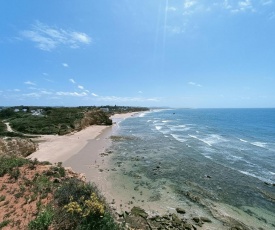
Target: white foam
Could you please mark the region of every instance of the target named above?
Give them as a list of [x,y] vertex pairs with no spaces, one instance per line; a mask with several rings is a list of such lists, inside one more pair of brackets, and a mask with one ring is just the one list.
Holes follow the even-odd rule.
[[164,123],[171,122],[171,120],[163,120],[162,122]]
[[191,129],[188,127],[185,126],[187,125],[179,125],[175,126],[169,126],[170,130],[173,131],[187,131]]
[[264,148],[268,147],[267,146],[266,147],[267,143],[259,142],[252,142],[251,144],[258,147]]
[[249,142],[243,139],[238,139],[242,142],[248,143],[246,142]]
[[183,138],[179,135],[173,134],[170,135],[175,139],[180,142],[186,142],[187,140]]
[[207,155],[204,156],[209,159],[213,159],[211,156]]
[[159,130],[163,127],[160,126],[155,126],[156,129]]
[[213,146],[211,145],[226,141],[226,139],[222,138],[220,135],[216,134],[212,134],[204,138],[200,138],[194,135],[187,134],[191,137],[203,142],[209,146]]
[[229,158],[237,159],[238,160],[242,160],[243,158],[244,157],[231,155],[230,154]]
[[211,143],[210,143],[207,141],[203,139],[198,138],[197,136],[188,134],[188,136],[189,136],[200,141],[201,141],[210,146],[212,146]]

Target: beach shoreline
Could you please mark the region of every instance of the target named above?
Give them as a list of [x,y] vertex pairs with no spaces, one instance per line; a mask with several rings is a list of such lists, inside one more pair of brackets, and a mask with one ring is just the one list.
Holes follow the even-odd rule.
[[[115,213],[120,215],[126,211],[129,213],[134,206],[142,207],[151,216],[177,214],[176,209],[180,207],[186,209],[185,219],[191,220],[198,216],[206,217],[212,221],[205,224],[199,229],[222,229],[224,223],[235,224],[235,220],[239,223],[246,223],[250,226],[258,226],[259,224],[245,212],[220,202],[213,202],[208,199],[196,203],[192,203],[187,199],[179,202],[173,190],[173,185],[166,181],[159,181],[152,182],[145,177],[138,174],[133,173],[133,167],[140,159],[136,157],[132,157],[132,165],[128,168],[124,163],[119,160],[114,160],[112,154],[115,154],[115,147],[112,146],[115,139],[111,138],[119,128],[119,123],[124,120],[136,116],[141,113],[117,114],[111,117],[113,124],[112,126],[91,126],[79,132],[64,136],[51,136],[41,137],[38,151],[31,155],[32,159],[36,158],[40,161],[49,161],[52,163],[62,162],[64,167],[69,167],[75,172],[83,174],[88,182],[94,183],[97,187]],[[162,197],[161,201],[156,199],[159,194]],[[157,169],[166,167],[163,165],[159,165]],[[154,194],[154,190],[160,190],[158,194]],[[196,196],[190,193],[191,198]],[[147,186],[140,186],[144,184]]]
[[[40,161],[48,161],[53,164],[60,162],[64,163],[73,156],[77,154],[87,145],[90,140],[95,140],[99,136],[105,132],[109,133],[109,136],[111,136],[110,129],[115,128],[117,122],[138,114],[135,112],[131,113],[119,114],[115,114],[109,118],[116,120],[112,126],[98,125],[93,125],[86,128],[78,132],[74,132],[63,136],[55,135],[42,135],[41,137],[33,139],[39,146],[37,151],[31,154],[28,158],[32,159],[36,159]],[[93,148],[97,149],[96,142]],[[106,141],[107,147],[108,145]]]
[[111,152],[107,153],[112,143],[110,136],[118,129],[118,124],[125,119],[138,115],[141,112],[130,112],[132,113],[115,114],[110,117],[113,121],[113,126],[103,126],[95,125],[88,127],[81,131],[62,136],[54,135],[44,135],[38,138],[33,139],[39,146],[37,151],[27,157],[31,159],[36,159],[40,161],[47,161],[53,164],[61,162],[64,167],[71,168],[74,172],[79,173],[85,176],[87,182],[91,182],[96,184],[108,201],[114,199],[108,191],[109,191],[111,185],[107,181],[109,169],[108,160],[108,156]]

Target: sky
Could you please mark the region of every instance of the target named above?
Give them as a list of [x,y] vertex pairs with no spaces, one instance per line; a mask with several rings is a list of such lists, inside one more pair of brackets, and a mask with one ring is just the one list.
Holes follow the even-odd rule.
[[39,1],[35,0],[0,0],[0,106],[28,105],[49,106],[124,105],[131,106],[165,106],[185,108],[275,108],[275,0],[118,0],[43,0]]

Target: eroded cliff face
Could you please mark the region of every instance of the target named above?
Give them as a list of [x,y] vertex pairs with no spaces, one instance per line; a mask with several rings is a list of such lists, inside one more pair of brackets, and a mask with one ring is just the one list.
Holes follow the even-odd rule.
[[88,127],[92,125],[112,125],[112,121],[106,113],[100,110],[92,110],[94,111],[89,111],[85,113],[83,118],[74,122],[74,129],[79,131]]
[[0,138],[0,155],[6,155],[6,154],[10,155],[14,155],[21,156],[25,157],[36,151],[38,147],[38,145],[29,139],[23,138],[16,137],[12,138]]

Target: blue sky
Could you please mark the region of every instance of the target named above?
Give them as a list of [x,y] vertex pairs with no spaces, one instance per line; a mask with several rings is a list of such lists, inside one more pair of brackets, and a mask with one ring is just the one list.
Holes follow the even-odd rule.
[[10,0],[0,2],[0,105],[39,105],[62,106],[97,105],[119,105],[152,106],[229,108],[250,107],[275,107],[275,0],[119,0],[102,0],[98,1],[84,0],[25,1],[19,0]]

